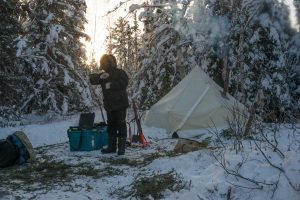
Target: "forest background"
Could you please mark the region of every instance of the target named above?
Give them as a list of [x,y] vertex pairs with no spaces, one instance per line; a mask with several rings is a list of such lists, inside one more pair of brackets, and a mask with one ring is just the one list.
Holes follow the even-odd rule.
[[[126,0],[126,5],[130,5],[124,15],[111,22],[111,26],[107,27],[108,35],[105,42],[105,51],[116,56],[120,68],[124,69],[130,77],[129,95],[137,100],[140,109],[145,110],[155,103],[187,75],[193,67],[201,67],[214,80],[248,108],[255,107],[255,113],[260,115],[266,122],[290,122],[299,119],[300,101],[300,62],[299,5],[297,1],[265,0],[149,0],[137,5]],[[84,0],[0,0],[0,50],[1,54],[0,67],[0,122],[2,126],[11,125],[31,115],[46,116],[65,115],[91,110],[102,103],[100,87],[90,86],[88,75],[98,70],[98,57],[93,55],[87,58],[85,43],[91,38],[85,31],[87,5]],[[106,15],[114,15],[123,6],[121,2]],[[263,98],[263,103],[256,106],[258,97]]]

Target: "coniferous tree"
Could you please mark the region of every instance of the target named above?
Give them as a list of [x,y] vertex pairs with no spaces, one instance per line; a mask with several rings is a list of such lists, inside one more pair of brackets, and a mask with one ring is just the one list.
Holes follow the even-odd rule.
[[15,1],[0,1],[0,16],[2,20],[0,22],[0,38],[1,58],[0,63],[1,69],[1,73],[12,71],[13,71],[15,67],[14,68],[15,63],[13,58],[17,57],[16,56],[16,52],[15,49],[14,42],[22,31],[20,21],[19,23],[18,18],[20,15],[21,6],[18,0],[13,0]]
[[293,113],[292,111],[293,116],[291,117],[296,117],[298,120],[300,117],[300,37],[299,30],[300,30],[299,26],[300,18],[300,1],[298,0],[294,0],[293,3],[294,4],[296,13],[295,14],[295,21],[299,23],[296,24],[297,27],[294,28],[294,33],[288,43],[287,47],[288,51],[286,53],[287,66],[289,66],[288,71],[288,80],[287,80],[291,95],[292,107]]
[[293,37],[288,44],[288,50],[286,54],[287,63],[288,69],[288,78],[287,80],[290,91],[292,104],[291,105],[291,110],[293,110],[292,115],[293,113],[293,117],[300,118],[300,34],[296,33]]
[[[144,24],[145,28],[145,32],[142,37],[143,43],[142,47],[140,51],[141,67],[137,75],[136,89],[135,93],[141,108],[146,109],[148,108],[166,94],[173,86],[177,84],[190,68],[191,61],[190,59],[189,42],[185,43],[187,41],[186,30],[186,26],[187,22],[185,21],[182,13],[185,8],[180,9],[175,1],[153,1],[151,5],[144,5],[144,11],[140,15],[140,19]],[[188,58],[185,60],[182,58]]]
[[141,32],[140,30],[136,12],[134,12],[134,16],[133,21],[134,23],[132,27],[131,26],[132,32],[132,41],[130,41],[132,44],[131,56],[132,60],[132,65],[134,69],[134,71],[137,71],[140,65],[139,60],[139,49],[141,45],[141,41],[140,36]]
[[115,55],[118,61],[118,66],[128,71],[129,67],[131,67],[128,62],[129,62],[130,57],[128,56],[131,55],[131,48],[132,43],[131,36],[132,32],[128,21],[121,17],[119,18],[118,18],[114,25],[114,28],[111,29],[110,36],[106,39],[109,43],[109,48],[112,54]]
[[289,67],[287,64],[287,60],[285,55],[287,50],[287,44],[291,33],[287,18],[288,12],[285,6],[281,3],[270,1],[253,1],[246,7],[235,7],[235,16],[232,17],[231,46],[231,62],[233,67],[232,82],[232,86],[234,93],[245,105],[250,106],[254,101],[258,91],[260,88],[264,93],[264,106],[260,111],[265,120],[278,120],[281,114],[286,113],[291,110],[291,103],[290,92],[287,84]]
[[[241,0],[224,3],[227,1],[208,1],[206,6],[209,10],[211,19],[217,19],[218,22],[225,18],[228,23],[228,34],[218,39],[211,45],[211,39],[203,43],[205,47],[206,51],[198,51],[202,58],[202,66],[204,66],[211,77],[222,87],[225,76],[223,69],[224,59],[224,50],[228,54],[228,65],[230,69],[230,92],[249,108],[252,105],[259,90],[262,89],[264,93],[264,105],[260,112],[264,119],[269,120],[277,120],[282,117],[283,113],[289,115],[292,105],[290,92],[287,80],[290,79],[288,73],[290,67],[287,63],[286,53],[288,48],[287,45],[293,34],[290,27],[288,17],[289,12],[283,3],[275,1],[263,0]],[[202,32],[202,37],[207,38],[214,36],[214,32]]]
[[[5,122],[7,120],[14,120],[19,118],[19,114],[17,109],[22,102],[22,99],[27,95],[23,91],[27,86],[26,80],[27,78],[26,76],[22,76],[21,70],[21,66],[18,66],[17,59],[17,45],[16,41],[22,33],[21,20],[23,12],[21,3],[17,0],[5,1],[1,0],[0,3],[0,49],[1,54],[0,65],[0,92],[1,96],[0,103],[0,116],[1,122]],[[23,43],[19,43],[20,46],[25,44]]]
[[26,71],[31,78],[33,90],[32,94],[28,96],[23,105],[20,109],[24,112],[29,113],[34,111],[43,112],[52,111],[65,114],[70,111],[77,110],[82,110],[92,105],[91,100],[91,94],[88,86],[85,67],[84,69],[85,52],[80,39],[87,36],[83,32],[84,29],[86,4],[81,0],[59,0],[47,1],[35,0],[28,2],[30,12],[28,22],[25,26],[26,34],[23,39],[26,43],[26,48],[21,48],[17,51],[22,52],[18,55],[24,60],[23,65]]
[[[187,53],[183,56],[186,64],[184,68],[188,71],[191,66],[201,66],[222,88],[227,75],[230,83],[229,92],[248,107],[252,105],[259,90],[263,90],[265,106],[258,111],[265,120],[278,120],[289,115],[299,109],[299,87],[298,68],[299,64],[298,53],[298,40],[289,23],[289,10],[284,2],[267,0],[242,0],[230,1],[222,0],[218,1],[212,0],[204,1],[194,1],[193,7],[189,7],[187,16],[178,17],[180,9],[168,10],[170,7],[177,8],[168,2],[169,7],[163,8],[166,1],[158,1],[157,7],[153,4],[145,7],[145,11],[139,16],[145,27],[145,33],[143,37],[143,47],[140,52],[142,63],[137,85],[136,95],[141,105],[147,108],[163,96],[173,85],[178,68],[178,45],[173,44],[183,43],[187,44],[182,47],[182,51]],[[226,63],[229,70],[223,70]],[[168,77],[163,76],[167,70]],[[168,60],[171,54],[174,59]],[[176,16],[175,20],[171,16]]]
[[[150,106],[154,103],[168,91],[171,89],[174,74],[175,70],[175,56],[176,52],[175,43],[175,31],[169,28],[171,22],[167,12],[162,9],[150,9],[146,8],[143,19],[145,23],[146,28],[146,32],[143,38],[144,42],[142,52],[143,52],[142,61],[142,66],[139,73],[138,78],[139,82],[137,88],[141,91],[137,91],[139,94],[138,101],[142,108],[146,108]],[[167,39],[164,42],[163,39]]]
[[130,22],[121,17],[117,20],[114,25],[110,30],[109,36],[106,39],[107,47],[107,51],[112,54],[115,55],[118,62],[119,67],[123,68],[129,76],[129,94],[132,95],[132,86],[135,81],[135,73],[137,72],[140,65],[139,56],[139,52],[141,40],[139,34],[140,32],[138,22],[136,17],[136,13],[134,13],[133,18],[133,25],[128,23]]

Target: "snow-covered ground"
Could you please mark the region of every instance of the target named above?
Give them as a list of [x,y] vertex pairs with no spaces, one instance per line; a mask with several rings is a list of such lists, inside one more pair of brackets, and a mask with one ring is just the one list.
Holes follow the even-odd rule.
[[[68,143],[67,132],[68,127],[78,124],[79,114],[49,123],[34,124],[23,126],[0,128],[0,140],[15,131],[20,130],[26,133],[36,149],[38,159],[35,163],[0,170],[0,199],[108,199],[234,199],[252,199],[300,200],[300,129],[281,128],[277,134],[278,148],[281,152],[276,152],[266,143],[256,143],[252,140],[243,142],[244,149],[238,153],[233,149],[233,141],[224,139],[225,149],[219,144],[212,142],[209,147],[185,154],[176,154],[172,151],[178,140],[169,138],[165,130],[143,126],[143,130],[151,145],[145,148],[137,147],[128,147],[125,156],[109,155],[103,155],[100,151],[84,152],[70,152]],[[209,136],[215,136],[206,134],[196,140],[201,140]],[[198,130],[193,133],[206,133],[202,130]],[[270,139],[275,145],[276,141]]]

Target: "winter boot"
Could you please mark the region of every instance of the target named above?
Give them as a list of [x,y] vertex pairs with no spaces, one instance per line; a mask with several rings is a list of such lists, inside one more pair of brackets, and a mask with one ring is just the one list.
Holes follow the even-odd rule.
[[111,136],[109,136],[108,141],[108,147],[101,150],[102,153],[105,154],[112,153],[116,153],[116,139],[118,138]]
[[119,137],[118,140],[118,155],[124,155],[125,153],[126,138],[127,137]]

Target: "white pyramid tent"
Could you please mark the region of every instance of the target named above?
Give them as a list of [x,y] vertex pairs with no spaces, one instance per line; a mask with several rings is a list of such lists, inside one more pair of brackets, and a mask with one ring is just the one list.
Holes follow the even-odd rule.
[[228,93],[226,98],[223,94],[222,96],[223,89],[219,86],[199,67],[195,67],[185,78],[166,95],[154,105],[150,109],[147,113],[145,119],[145,124],[148,126],[158,127],[167,129],[171,133],[176,132],[181,130],[202,129],[210,128],[215,126],[218,127],[222,127],[227,126],[227,120],[232,120],[232,109],[238,110],[240,112],[245,111],[245,107],[229,94]]

